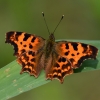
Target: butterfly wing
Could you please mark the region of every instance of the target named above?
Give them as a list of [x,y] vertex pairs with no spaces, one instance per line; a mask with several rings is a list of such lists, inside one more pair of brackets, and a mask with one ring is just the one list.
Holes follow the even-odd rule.
[[52,54],[48,61],[46,69],[45,68],[46,73],[46,77],[47,79],[51,79],[51,80],[55,78],[58,78],[56,79],[60,80],[60,81],[62,84],[65,76],[73,73],[73,69],[79,68],[81,64],[84,60],[89,58],[94,59],[96,59],[96,57],[98,50],[97,48],[91,45],[86,44],[82,43],[72,42],[62,41],[64,42],[59,41],[61,42],[57,42],[55,43],[54,52],[52,52]]
[[[62,84],[64,80],[63,80],[65,76],[73,73],[72,65],[71,64],[69,60],[65,57],[61,55],[59,55],[59,53],[54,50],[55,48],[52,48],[52,50],[50,54],[47,58],[46,60],[45,58],[45,68],[44,68],[46,75],[46,79],[50,79],[53,80],[54,78],[58,79]],[[53,46],[55,47],[55,45]]]
[[95,47],[91,45],[86,44],[77,42],[68,42],[64,41],[62,42],[56,42],[56,46],[55,49],[58,53],[66,58],[71,62],[73,69],[79,68],[83,61],[89,58],[92,59],[96,59],[97,53],[98,53],[98,49]]
[[73,73],[73,68],[72,70],[71,64],[66,57],[62,56],[61,56],[58,54],[54,52],[52,52],[52,53],[49,57],[45,66],[46,66],[45,70],[46,74],[46,78],[48,79],[52,79],[51,80],[55,78],[58,79],[62,84],[64,80],[64,78],[65,76]]
[[[22,65],[22,69],[20,73],[27,72],[31,73],[30,74],[30,75],[34,75],[36,77],[38,76],[40,72],[43,67],[40,61],[40,64],[39,61],[41,59],[42,51],[43,48],[45,44],[45,39],[44,39],[41,37],[25,33],[26,32],[12,32],[14,31],[6,33],[6,43],[9,43],[14,46],[14,55],[18,57],[17,58],[18,63]],[[39,53],[40,51],[41,53]],[[39,66],[40,65],[42,66]]]

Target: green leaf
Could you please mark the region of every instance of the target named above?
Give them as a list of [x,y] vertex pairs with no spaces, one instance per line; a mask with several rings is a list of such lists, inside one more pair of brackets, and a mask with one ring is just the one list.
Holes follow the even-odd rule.
[[[15,61],[14,61],[9,64],[0,69],[0,100],[6,100],[13,97],[18,95],[22,93],[30,90],[40,86],[49,82],[50,82],[50,80],[46,80],[45,78],[45,74],[43,70],[38,78],[33,78],[35,77],[28,75],[30,74],[24,73],[21,75],[19,74],[21,69],[20,65]],[[98,54],[97,59],[98,60],[88,60],[84,62],[80,68],[75,70],[75,72],[80,72],[91,71],[100,69],[100,54]],[[78,40],[70,40],[73,41],[78,41],[96,46],[99,50],[100,48],[100,41],[94,41]]]

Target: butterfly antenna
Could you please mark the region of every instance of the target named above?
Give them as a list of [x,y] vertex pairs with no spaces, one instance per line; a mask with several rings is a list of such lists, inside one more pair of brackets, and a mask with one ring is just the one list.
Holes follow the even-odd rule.
[[64,17],[64,16],[63,14],[59,22],[53,32],[53,35],[55,31],[61,22]]
[[50,36],[50,32],[46,21],[44,14],[44,12],[42,12],[43,17],[47,28],[47,29]]

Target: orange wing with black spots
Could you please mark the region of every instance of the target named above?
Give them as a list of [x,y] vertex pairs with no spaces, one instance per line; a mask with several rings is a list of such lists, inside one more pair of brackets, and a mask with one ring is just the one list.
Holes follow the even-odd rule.
[[79,67],[80,67],[80,66],[84,60],[88,59],[88,58],[92,59],[96,59],[97,53],[98,53],[98,49],[95,47],[91,45],[86,44],[77,42],[71,42],[63,41],[61,42],[56,42],[55,49],[58,54],[68,59],[68,60],[71,64],[73,69],[75,69]]
[[16,55],[18,57],[25,52],[30,51],[28,50],[37,51],[40,49],[44,46],[45,39],[41,38],[41,37],[30,34],[28,34],[24,32],[15,32],[11,31],[11,32],[6,33],[6,41],[4,42],[9,43],[14,46],[14,52],[15,50],[14,55]]
[[[25,33],[26,32],[15,32],[11,31],[13,32],[8,32],[6,35],[6,43],[9,43],[14,46],[14,52],[15,50],[14,55],[18,56],[17,57],[18,64],[19,62],[22,66],[22,68],[21,73],[25,72],[29,72],[31,74],[29,75],[34,75],[36,77],[38,76],[42,68],[43,67],[41,63],[39,63],[40,58],[41,60],[40,56],[42,55],[42,51],[41,53],[37,53],[41,51],[45,44],[45,39],[41,38],[41,37]],[[42,66],[39,66],[40,65]]]
[[64,77],[73,73],[72,65],[71,64],[66,57],[63,57],[58,55],[57,57],[55,56],[54,55],[57,55],[55,53],[53,54],[52,61],[51,63],[48,62],[47,64],[48,68],[47,66],[45,70],[46,74],[46,78],[49,79],[51,79],[52,80],[56,78],[57,79],[62,83],[63,83],[64,79]]

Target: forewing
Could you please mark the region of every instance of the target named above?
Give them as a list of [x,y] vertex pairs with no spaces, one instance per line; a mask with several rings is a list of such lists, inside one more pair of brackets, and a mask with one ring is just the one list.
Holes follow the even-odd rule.
[[46,40],[41,37],[30,34],[23,32],[16,32],[13,31],[6,33],[6,41],[4,42],[9,43],[14,46],[14,55],[16,55],[18,57],[25,52],[30,51],[30,50],[37,51],[43,47],[45,41]]
[[70,42],[64,41],[62,42],[56,42],[55,49],[58,54],[63,56],[69,60],[71,62],[72,66],[74,69],[80,67],[81,63],[85,60],[89,58],[93,59],[97,59],[96,58],[98,51],[99,50],[95,47],[91,45],[86,44],[77,42]]
[[19,62],[22,66],[22,68],[21,73],[25,72],[29,72],[31,76],[32,75],[33,75],[37,77],[42,67],[43,66],[37,66],[40,64],[39,61],[40,58],[42,54],[42,50],[45,44],[45,39],[41,38],[41,37],[25,33],[26,32],[12,32],[14,31],[6,33],[6,41],[4,42],[9,43],[14,46],[14,55],[18,57],[17,58],[18,64]]

